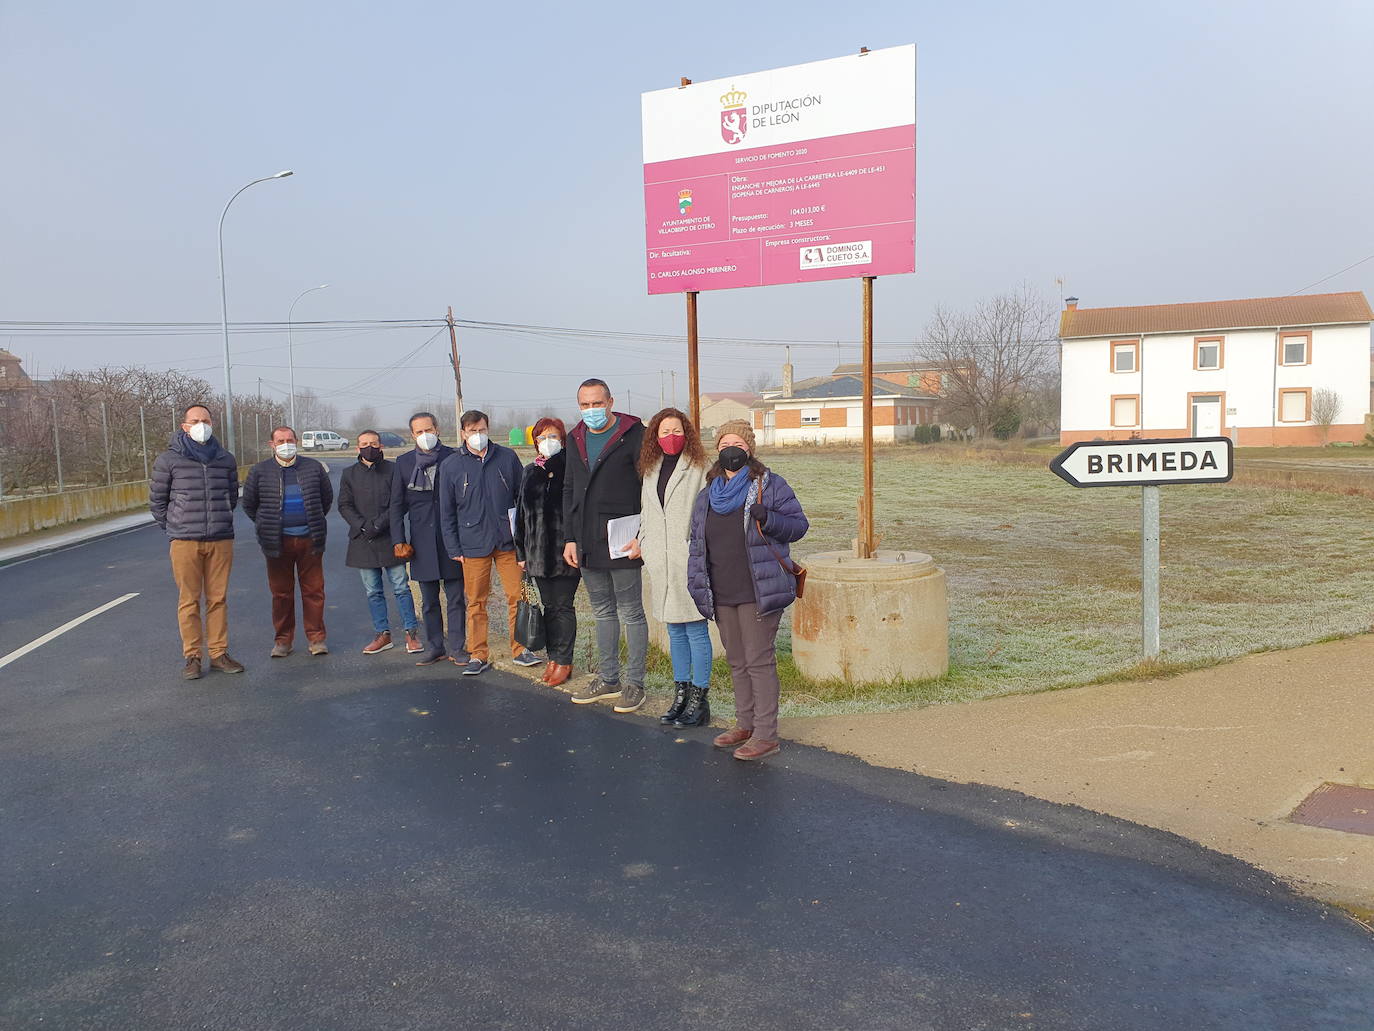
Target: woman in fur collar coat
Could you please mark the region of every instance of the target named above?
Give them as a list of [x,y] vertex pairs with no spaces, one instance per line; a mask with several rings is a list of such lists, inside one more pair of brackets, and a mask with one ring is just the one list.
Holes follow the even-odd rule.
[[566,430],[563,422],[555,418],[542,418],[534,425],[533,435],[539,455],[525,470],[517,497],[514,539],[518,563],[534,580],[539,590],[544,614],[548,659],[542,681],[557,688],[571,677],[577,627],[574,598],[581,577],[578,569],[568,566],[563,559],[565,538],[562,500],[566,462]]

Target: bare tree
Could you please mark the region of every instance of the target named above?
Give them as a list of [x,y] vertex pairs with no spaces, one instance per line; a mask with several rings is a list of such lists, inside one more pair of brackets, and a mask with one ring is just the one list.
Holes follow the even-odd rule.
[[1057,373],[1057,348],[1053,306],[1026,286],[1018,291],[989,298],[967,311],[954,311],[938,306],[925,332],[926,342],[912,358],[941,364],[944,381],[942,419],[958,427],[972,427],[980,437],[1021,417],[1033,394],[1050,386]]
[[333,404],[323,401],[311,388],[303,388],[296,392],[297,419],[301,425],[294,427],[299,434],[309,430],[332,429],[340,422],[337,409]]
[[1327,444],[1331,427],[1339,418],[1342,407],[1342,401],[1339,393],[1329,388],[1319,388],[1313,392],[1311,400],[1311,414],[1313,422],[1321,428],[1323,446]]
[[768,370],[757,370],[748,374],[744,380],[741,389],[749,393],[758,394],[762,392],[775,384],[775,373]]
[[377,409],[371,405],[364,405],[355,411],[353,420],[356,431],[377,427],[378,419]]

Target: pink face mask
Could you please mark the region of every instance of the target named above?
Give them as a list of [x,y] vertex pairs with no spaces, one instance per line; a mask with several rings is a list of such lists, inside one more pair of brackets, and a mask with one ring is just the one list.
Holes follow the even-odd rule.
[[666,455],[675,456],[683,452],[685,445],[685,435],[681,434],[672,434],[667,436],[659,437],[658,442],[661,449]]

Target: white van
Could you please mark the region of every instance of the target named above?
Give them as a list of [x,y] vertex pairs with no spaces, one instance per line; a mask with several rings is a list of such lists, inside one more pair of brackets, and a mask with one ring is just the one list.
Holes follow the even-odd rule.
[[315,431],[305,431],[300,440],[300,450],[305,451],[334,450],[343,450],[349,446],[349,440],[332,431],[319,430]]

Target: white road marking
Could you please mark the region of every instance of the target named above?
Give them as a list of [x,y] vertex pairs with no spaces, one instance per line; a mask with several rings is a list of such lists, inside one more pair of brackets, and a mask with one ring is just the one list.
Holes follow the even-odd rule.
[[0,658],[0,668],[4,667],[79,625],[139,595],[135,592],[124,595],[102,605],[70,621]]

